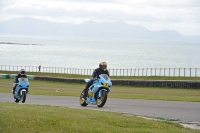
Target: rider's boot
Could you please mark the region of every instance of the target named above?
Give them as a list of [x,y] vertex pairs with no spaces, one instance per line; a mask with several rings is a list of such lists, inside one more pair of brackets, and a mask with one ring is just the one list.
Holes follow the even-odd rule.
[[15,91],[17,84],[14,84],[13,89],[12,87],[12,92],[14,95]]
[[86,101],[88,99],[86,98],[87,96],[87,92],[90,86],[92,85],[93,81],[92,79],[91,81],[87,83],[85,88],[84,91],[84,97]]
[[85,88],[84,91],[84,95],[83,96],[85,100],[87,100],[86,96],[87,98],[87,88]]
[[12,88],[12,92],[14,95],[15,90],[16,89]]

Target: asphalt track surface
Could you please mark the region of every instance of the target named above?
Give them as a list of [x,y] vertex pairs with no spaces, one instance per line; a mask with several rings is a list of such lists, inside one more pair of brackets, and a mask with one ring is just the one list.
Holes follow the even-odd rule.
[[[28,93],[27,98],[25,104],[35,104],[42,105],[61,106],[73,108],[88,109],[89,109],[118,112],[132,115],[136,115],[144,117],[151,118],[164,119],[181,123],[185,123],[195,124],[200,130],[200,102],[191,102],[171,101],[149,100],[124,99],[109,98],[109,95],[107,101],[103,108],[99,108],[95,105],[89,105],[85,107],[82,107],[79,102],[79,97],[63,96],[56,96],[34,95],[29,95]],[[9,102],[14,103],[13,95],[10,93],[0,93],[0,102]]]

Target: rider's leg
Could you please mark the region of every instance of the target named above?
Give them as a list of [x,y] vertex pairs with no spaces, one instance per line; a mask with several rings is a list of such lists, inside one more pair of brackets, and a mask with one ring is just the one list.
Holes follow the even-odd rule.
[[14,83],[12,93],[14,94],[17,84],[18,83]]
[[93,84],[93,80],[90,80],[86,85],[85,89],[84,90],[84,97],[86,100],[87,94],[86,93],[89,87]]

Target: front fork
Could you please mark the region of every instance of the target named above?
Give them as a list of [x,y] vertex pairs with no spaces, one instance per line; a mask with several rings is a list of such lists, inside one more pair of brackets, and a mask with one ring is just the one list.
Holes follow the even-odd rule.
[[98,97],[101,98],[102,96],[102,91],[104,91],[102,90],[107,91],[106,89],[101,89],[98,94]]
[[21,96],[23,92],[27,93],[26,92],[25,88],[24,90],[23,88],[20,92],[20,94]]

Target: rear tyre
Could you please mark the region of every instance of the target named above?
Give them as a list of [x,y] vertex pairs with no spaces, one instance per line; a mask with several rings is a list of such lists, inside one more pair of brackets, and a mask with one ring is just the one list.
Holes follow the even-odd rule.
[[14,95],[14,99],[15,103],[18,103],[19,102],[19,98],[18,100]]
[[103,90],[102,91],[102,97],[98,97],[97,95],[97,102],[96,102],[98,107],[103,107],[105,104],[107,100],[107,91]]
[[22,103],[24,103],[26,99],[26,92],[24,91],[22,91]]
[[83,106],[87,106],[89,104],[87,104],[85,99],[84,96],[84,92],[83,90],[80,96],[80,100],[78,101],[80,101],[80,105]]

